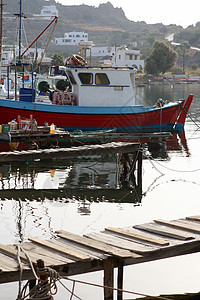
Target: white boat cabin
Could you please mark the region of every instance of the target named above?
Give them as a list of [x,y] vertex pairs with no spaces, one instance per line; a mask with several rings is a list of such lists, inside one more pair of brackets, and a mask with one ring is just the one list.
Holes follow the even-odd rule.
[[134,89],[135,81],[135,68],[122,68],[114,67],[116,68],[90,67],[83,67],[67,66],[66,71],[67,75],[72,86],[72,92],[76,101],[76,105],[81,106],[130,106],[135,105]]

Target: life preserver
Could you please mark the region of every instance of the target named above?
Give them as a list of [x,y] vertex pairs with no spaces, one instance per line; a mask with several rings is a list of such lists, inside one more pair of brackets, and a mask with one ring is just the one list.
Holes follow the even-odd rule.
[[70,58],[73,64],[79,66],[85,66],[87,63],[85,59],[79,55],[74,55]]

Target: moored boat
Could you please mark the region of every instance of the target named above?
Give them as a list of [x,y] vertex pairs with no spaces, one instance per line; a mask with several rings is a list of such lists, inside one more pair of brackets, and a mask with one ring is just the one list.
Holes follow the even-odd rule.
[[[145,107],[141,105],[136,105],[134,94],[135,80],[135,69],[124,67],[88,67],[84,59],[78,55],[74,55],[68,60],[65,68],[66,80],[61,79],[56,85],[56,90],[52,91],[44,80],[40,85],[45,95],[37,95],[34,84],[32,64],[22,63],[21,58],[26,51],[21,54],[21,29],[22,7],[20,0],[19,26],[19,62],[10,65],[15,71],[15,78],[17,69],[21,69],[23,74],[22,86],[19,90],[19,95],[18,97],[17,81],[15,80],[15,85],[14,100],[9,99],[9,85],[8,88],[8,99],[0,98],[0,116],[1,124],[6,124],[14,120],[18,120],[19,116],[24,119],[31,117],[41,126],[54,123],[57,127],[61,127],[68,131],[80,130],[87,131],[107,130],[114,129],[118,132],[183,132],[186,117],[193,98],[190,94],[186,101],[185,99],[167,103],[161,99],[154,105],[149,107]],[[28,88],[25,85],[25,69],[27,66],[31,72],[31,83]],[[7,74],[9,79],[9,67]]]
[[189,95],[187,100],[181,100],[167,103],[160,99],[155,105],[148,107],[136,105],[134,94],[134,76],[135,70],[132,68],[107,68],[79,66],[66,66],[66,72],[71,85],[71,92],[62,89],[54,91],[51,104],[39,103],[35,98],[35,90],[32,95],[33,89],[23,89],[23,94],[20,95],[20,99],[15,101],[0,99],[0,116],[2,124],[6,124],[14,119],[17,119],[19,115],[23,118],[29,118],[31,114],[41,127],[45,123],[49,124],[53,123],[57,126],[69,131],[78,130],[86,131],[105,130],[115,128],[117,132],[180,132],[184,130],[185,119],[194,95]]

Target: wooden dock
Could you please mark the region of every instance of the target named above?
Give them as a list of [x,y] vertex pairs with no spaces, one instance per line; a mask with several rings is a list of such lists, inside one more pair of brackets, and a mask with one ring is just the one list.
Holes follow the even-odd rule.
[[27,160],[44,159],[65,159],[67,158],[87,155],[96,155],[101,154],[103,155],[111,153],[132,153],[138,150],[140,143],[122,142],[111,142],[111,143],[88,145],[74,147],[66,148],[58,148],[31,150],[14,151],[4,152],[0,152],[0,162],[21,161]]
[[[50,267],[57,271],[62,276],[68,276],[95,271],[104,270],[104,285],[113,287],[113,274],[114,268],[118,268],[118,299],[122,299],[122,293],[121,289],[123,285],[123,267],[127,265],[142,263],[170,257],[198,252],[200,251],[200,216],[192,216],[181,219],[168,221],[166,220],[156,220],[150,223],[132,226],[125,228],[116,228],[108,227],[101,232],[91,233],[81,236],[61,230],[57,231],[55,239],[47,240],[30,237],[28,242],[24,242],[18,245],[0,245],[0,283],[18,281],[20,275],[17,256],[20,257],[23,267],[23,280],[31,281],[34,277],[28,263],[28,256],[35,266],[39,258],[43,260],[46,267]],[[104,299],[113,299],[113,290],[108,288],[104,290]],[[20,252],[16,251],[19,246],[24,252]]]

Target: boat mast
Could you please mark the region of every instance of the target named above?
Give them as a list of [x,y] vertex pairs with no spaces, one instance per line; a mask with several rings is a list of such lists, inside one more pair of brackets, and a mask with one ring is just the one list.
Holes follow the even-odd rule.
[[3,24],[3,0],[1,0],[0,9],[0,19],[1,17],[0,24],[1,27],[0,28],[0,80],[1,78],[1,69],[2,53],[2,40]]
[[18,55],[19,55],[18,59],[18,63],[21,64],[21,37],[22,21],[22,0],[19,1],[19,7],[20,5],[19,9],[19,13],[17,14],[13,14],[17,16],[18,16],[19,20],[19,36],[18,34],[19,42],[19,51]]
[[20,5],[19,20],[19,58],[18,62],[21,63],[21,30],[22,24],[21,26],[22,12],[22,1],[20,0]]

